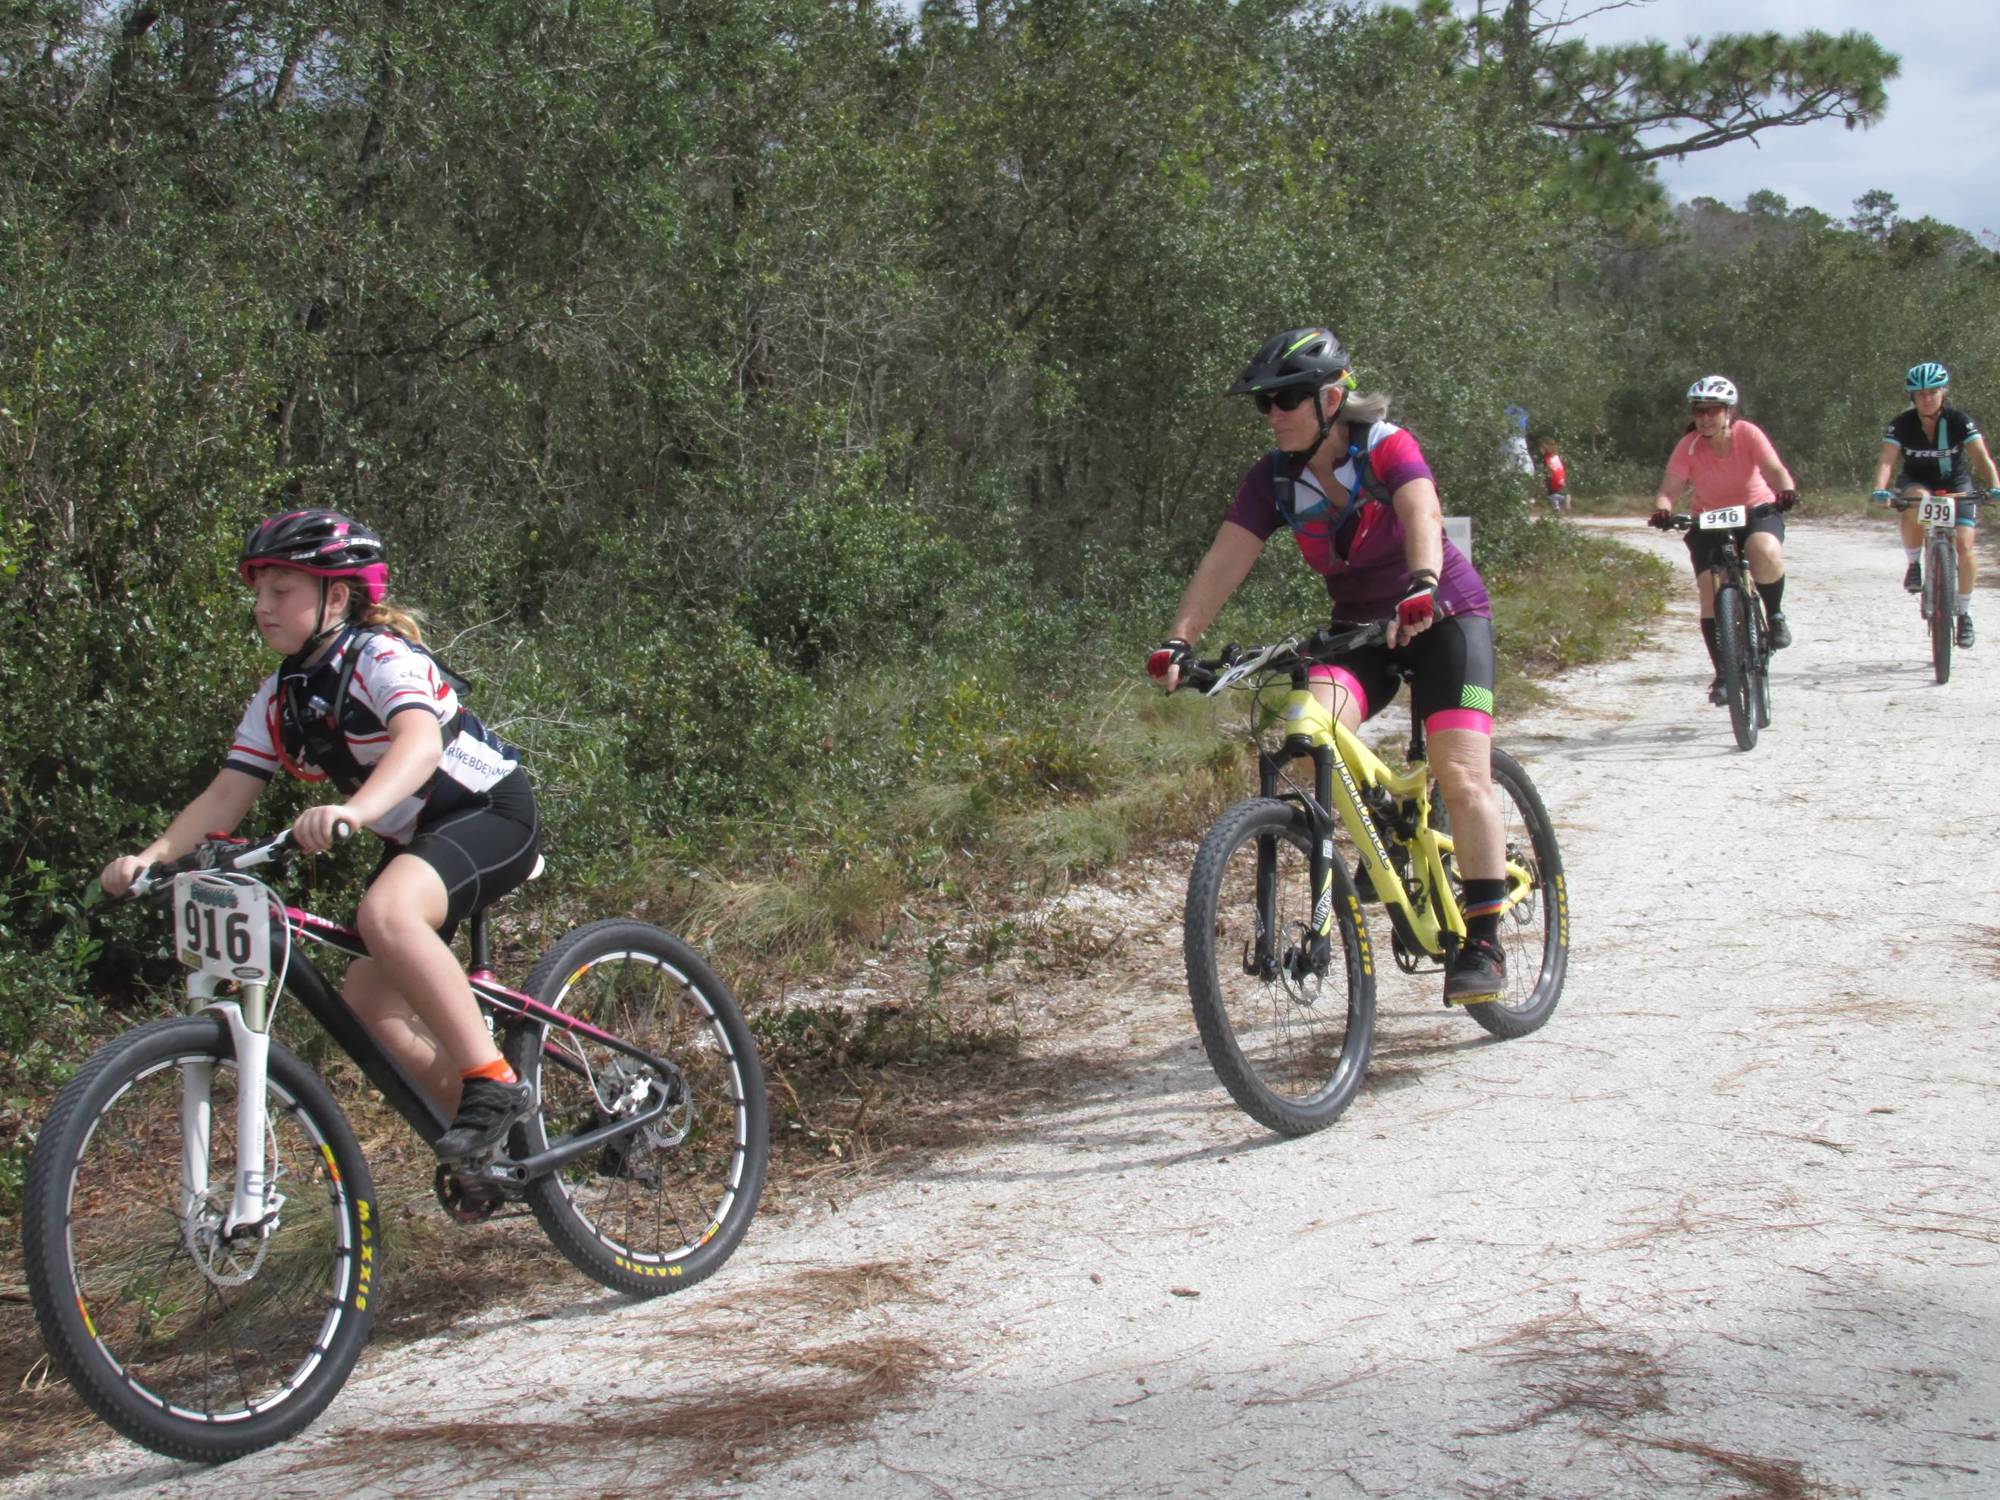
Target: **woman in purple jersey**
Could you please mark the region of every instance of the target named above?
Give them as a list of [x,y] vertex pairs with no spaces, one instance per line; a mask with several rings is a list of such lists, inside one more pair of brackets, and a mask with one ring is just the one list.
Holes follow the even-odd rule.
[[1495,937],[1505,889],[1502,823],[1490,780],[1494,663],[1489,597],[1469,560],[1443,535],[1440,503],[1431,471],[1413,435],[1386,420],[1387,398],[1355,394],[1347,355],[1336,336],[1324,328],[1299,328],[1274,336],[1259,349],[1229,393],[1253,396],[1276,446],[1247,471],[1213,542],[1182,598],[1168,638],[1149,658],[1147,670],[1172,692],[1196,642],[1252,568],[1271,534],[1282,525],[1290,529],[1307,564],[1326,580],[1335,626],[1387,622],[1388,645],[1351,653],[1312,671],[1314,693],[1350,729],[1386,707],[1399,687],[1398,662],[1413,668],[1412,694],[1429,742],[1431,764],[1450,815],[1464,890],[1467,938],[1446,977],[1446,1001],[1469,1004],[1490,999],[1504,988],[1504,957]]

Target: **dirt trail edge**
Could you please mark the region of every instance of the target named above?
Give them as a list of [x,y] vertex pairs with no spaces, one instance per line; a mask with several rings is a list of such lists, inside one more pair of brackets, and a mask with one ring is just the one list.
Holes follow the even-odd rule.
[[[1539,1036],[1501,1044],[1437,1004],[1437,980],[1385,975],[1380,1046],[1368,1091],[1330,1132],[1276,1141],[1233,1109],[1194,1043],[1179,956],[1184,850],[1074,898],[1083,919],[1125,936],[1088,981],[1020,992],[1080,1018],[1037,1053],[1077,1056],[1076,1084],[980,1146],[783,1225],[763,1224],[714,1282],[660,1304],[585,1297],[555,1317],[496,1312],[473,1329],[373,1359],[305,1438],[219,1471],[196,1471],[112,1442],[7,1490],[59,1495],[674,1494],[989,1496],[1992,1496],[2000,1485],[2000,1076],[1994,1023],[2000,940],[1991,918],[2000,782],[1983,762],[2000,716],[2000,629],[1936,688],[1888,530],[1805,523],[1789,539],[1795,643],[1774,669],[1775,724],[1747,756],[1703,693],[1710,673],[1685,599],[1635,659],[1565,678],[1547,711],[1502,718],[1500,739],[1527,763],[1559,825],[1570,878],[1574,951],[1562,1008]],[[1683,564],[1683,545],[1633,525],[1617,534]]]

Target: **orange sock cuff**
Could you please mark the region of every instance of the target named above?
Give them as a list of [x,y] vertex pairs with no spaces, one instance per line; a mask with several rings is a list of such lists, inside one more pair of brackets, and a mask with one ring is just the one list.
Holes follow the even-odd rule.
[[497,1058],[491,1062],[474,1068],[463,1070],[462,1080],[485,1079],[505,1084],[510,1084],[518,1081],[516,1074],[504,1058]]

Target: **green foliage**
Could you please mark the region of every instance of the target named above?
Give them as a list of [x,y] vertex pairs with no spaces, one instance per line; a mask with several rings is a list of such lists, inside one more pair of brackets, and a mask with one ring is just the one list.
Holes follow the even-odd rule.
[[1757,195],[1739,211],[1707,199],[1681,211],[1672,237],[1624,256],[1602,288],[1623,321],[1623,367],[1607,389],[1608,460],[1641,463],[1657,477],[1671,445],[1687,426],[1682,391],[1701,374],[1722,371],[1740,386],[1744,415],[1765,427],[1800,480],[1866,490],[1885,425],[1906,404],[1902,373],[1919,360],[1938,359],[1952,369],[1956,399],[1981,416],[1980,393],[1993,390],[2000,371],[1992,351],[2000,334],[2000,257],[1934,221],[1896,222],[1890,195],[1871,192],[1858,201],[1854,228],[1806,211],[1789,210],[1777,195]]
[[[975,583],[972,559],[935,521],[910,503],[879,495],[848,498],[836,491],[831,497],[803,497],[777,518],[746,578],[740,614],[745,626],[797,671],[813,672],[833,658],[878,656],[926,647],[934,641],[954,599]],[[877,468],[884,456],[872,453]]]
[[[1414,8],[1394,7],[1391,22],[1402,37],[1422,36],[1449,57],[1453,76],[1489,109],[1510,113],[1546,134],[1564,155],[1549,180],[1571,203],[1628,226],[1642,221],[1664,202],[1652,164],[1753,139],[1763,132],[1836,119],[1850,130],[1878,123],[1887,107],[1886,84],[1900,73],[1900,61],[1867,33],[1806,31],[1790,38],[1773,32],[1714,35],[1678,46],[1656,41],[1599,47],[1564,33],[1579,22],[1563,13],[1540,14],[1533,0],[1512,0],[1460,17],[1447,0],[1422,0]],[[1673,132],[1664,142],[1652,132]]]
[[[149,916],[75,904],[108,857],[144,844],[214,773],[230,726],[271,662],[244,628],[234,549],[251,520],[282,504],[337,502],[388,536],[398,599],[428,609],[441,654],[475,680],[474,708],[530,755],[561,900],[584,901],[656,852],[677,868],[759,856],[814,882],[779,925],[815,940],[867,925],[895,880],[951,882],[953,848],[1013,839],[1079,865],[1111,856],[1162,800],[1138,772],[1211,773],[1214,740],[1106,685],[1160,634],[1264,429],[1220,390],[1270,329],[1328,319],[1427,448],[1449,510],[1475,517],[1483,562],[1505,569],[1544,546],[1498,453],[1510,402],[1560,431],[1583,472],[1663,454],[1682,387],[1702,368],[1732,368],[1801,462],[1851,463],[1882,414],[1866,348],[1888,369],[1939,356],[1970,386],[1991,373],[1996,283],[1985,251],[1883,203],[1854,231],[1765,202],[1621,241],[1574,208],[1577,173],[1638,201],[1631,98],[1699,114],[1726,63],[1756,98],[1867,119],[1882,58],[1846,41],[1598,57],[1422,14],[1182,0],[828,6],[816,0],[296,3],[0,8],[0,1015],[10,1016],[7,1077],[55,1077],[75,1019],[164,977]],[[1214,631],[1246,641],[1324,617],[1326,594],[1279,539]],[[1574,84],[1615,124],[1569,151],[1535,111]],[[344,900],[366,863],[353,856],[307,874],[307,894]],[[306,794],[269,790],[255,823],[284,821]]]
[[793,800],[792,782],[820,743],[822,732],[809,683],[781,668],[739,622],[725,614],[698,612],[681,616],[639,638],[617,661],[611,680],[637,818],[653,822],[716,815],[754,816],[787,806]]

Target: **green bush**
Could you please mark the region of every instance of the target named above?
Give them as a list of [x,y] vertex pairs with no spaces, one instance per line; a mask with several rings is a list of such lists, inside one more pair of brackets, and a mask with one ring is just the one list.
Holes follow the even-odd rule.
[[910,504],[881,496],[850,499],[803,496],[775,524],[780,536],[767,538],[758,563],[747,580],[740,613],[745,627],[797,671],[811,673],[834,658],[879,659],[908,648],[931,649],[956,596],[973,584],[970,555]]
[[823,748],[824,730],[810,683],[779,666],[744,626],[718,611],[684,614],[640,638],[605,674],[613,695],[623,759],[637,803],[632,812],[656,826],[683,819],[749,818],[793,805],[798,795],[795,784]]

